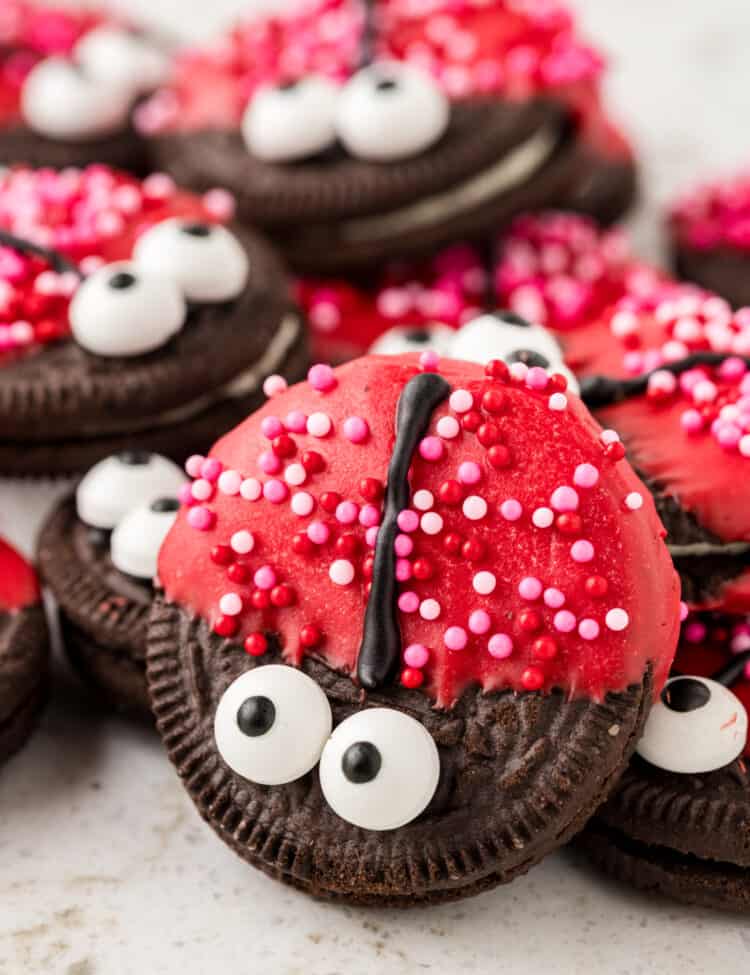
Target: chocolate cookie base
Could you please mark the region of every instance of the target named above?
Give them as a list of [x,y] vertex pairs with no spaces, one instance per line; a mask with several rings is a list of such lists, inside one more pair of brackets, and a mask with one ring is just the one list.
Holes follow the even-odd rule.
[[80,141],[61,141],[39,135],[27,127],[18,124],[10,127],[0,127],[0,162],[5,165],[21,164],[36,168],[49,166],[58,169],[70,167],[81,167],[98,163],[129,171],[144,176],[148,173],[150,160],[145,143],[131,126],[124,131],[105,137]]
[[[455,900],[516,878],[578,831],[613,787],[638,738],[651,701],[651,672],[641,684],[600,703],[553,694],[467,691],[451,711],[436,710],[426,695],[397,686],[367,696],[368,704],[399,708],[423,723],[436,740],[441,756],[441,779],[430,805],[417,820],[399,829],[380,833],[358,829],[338,818],[324,802],[316,769],[289,785],[270,788],[252,784],[233,773],[220,758],[213,738],[213,716],[222,692],[242,672],[280,659],[277,650],[269,650],[260,663],[175,605],[157,598],[152,608],[147,642],[147,676],[153,711],[168,752],[201,815],[239,856],[277,879],[319,897],[357,904],[402,907]],[[309,656],[302,669],[320,684],[331,702],[335,725],[362,706],[362,692],[350,679]]]
[[621,881],[648,892],[654,891],[686,904],[750,914],[750,870],[726,862],[705,860],[678,853],[666,847],[648,845],[630,840],[625,834],[609,829],[595,817],[577,840],[577,845],[584,850],[593,862],[608,874]]
[[709,250],[697,250],[675,242],[673,246],[673,262],[676,272],[680,277],[695,283],[722,296],[735,308],[750,306],[750,254],[730,247],[720,247]]
[[21,748],[35,727],[47,699],[49,640],[43,606],[37,605],[12,613],[3,613],[0,619],[0,762],[4,761]]
[[576,174],[573,184],[565,198],[555,203],[556,208],[576,211],[593,218],[601,225],[613,224],[632,208],[638,196],[638,173],[634,161],[610,159],[600,155],[591,147],[579,139],[574,150],[574,169]]

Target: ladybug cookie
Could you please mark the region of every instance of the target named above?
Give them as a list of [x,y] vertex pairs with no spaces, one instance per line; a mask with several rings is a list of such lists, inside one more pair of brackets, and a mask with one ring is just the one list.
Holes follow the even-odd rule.
[[38,562],[45,585],[50,589],[58,606],[64,647],[74,667],[104,705],[141,717],[150,715],[144,675],[146,624],[152,600],[159,545],[174,521],[187,480],[181,469],[166,457],[133,449],[103,459],[84,475],[72,496],[62,501],[49,516],[39,535]]
[[237,195],[240,218],[267,229],[295,268],[317,271],[367,267],[382,259],[422,252],[465,237],[482,237],[521,209],[566,203],[612,220],[628,207],[634,193],[634,166],[628,145],[603,115],[599,91],[601,57],[578,38],[570,13],[557,3],[468,2],[458,11],[442,1],[421,9],[408,0],[318,0],[294,5],[286,12],[244,20],[217,45],[178,55],[169,83],[138,110],[136,123],[152,145],[158,164],[189,188],[225,185]]
[[138,101],[164,81],[169,65],[167,54],[140,33],[97,12],[78,10],[52,4],[40,4],[26,0],[4,0],[0,16],[0,161],[62,167],[99,162],[138,171],[146,168],[145,146],[131,125],[131,114]]
[[22,746],[35,726],[47,696],[49,647],[47,627],[38,584],[34,571],[24,558],[5,541],[0,540],[0,763]]
[[62,474],[81,471],[105,455],[129,448],[160,450],[183,461],[195,447],[235,423],[262,400],[262,384],[268,374],[305,375],[306,349],[300,318],[292,312],[283,271],[267,245],[251,232],[223,225],[231,213],[232,199],[221,190],[198,197],[178,190],[170,178],[160,173],[141,181],[98,164],[81,170],[13,169],[0,174],[0,469],[8,475]]
[[636,754],[613,797],[601,808],[579,842],[610,873],[645,890],[657,890],[685,902],[750,913],[750,742],[748,738],[748,710],[750,706],[750,629],[746,619],[707,614],[691,616],[684,625],[674,673],[651,712]]
[[624,458],[613,456],[601,431],[561,377],[518,362],[480,364],[403,355],[365,357],[337,369],[314,365],[305,382],[280,393],[216,445],[207,459],[192,460],[193,490],[161,548],[158,572],[164,594],[154,603],[148,631],[147,678],[156,720],[168,752],[201,814],[237,854],[269,874],[312,894],[363,904],[409,905],[456,899],[514,879],[576,832],[606,795],[640,735],[643,721],[667,674],[678,633],[678,585],[652,501]]
[[514,311],[529,314],[555,332],[563,346],[567,363],[580,378],[582,396],[604,425],[614,429],[612,451],[627,450],[631,461],[651,489],[668,533],[668,544],[682,578],[684,597],[693,605],[739,613],[750,611],[750,496],[748,489],[750,446],[750,318],[746,309],[733,313],[725,300],[696,286],[674,282],[662,272],[622,256],[618,245],[613,254],[607,234],[600,236],[592,224],[571,216],[550,215],[524,218],[505,243],[496,272],[499,295]]

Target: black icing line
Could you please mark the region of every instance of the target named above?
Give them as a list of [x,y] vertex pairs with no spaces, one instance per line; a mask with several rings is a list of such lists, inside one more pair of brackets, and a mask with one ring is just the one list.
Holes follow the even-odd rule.
[[600,375],[594,375],[582,378],[580,397],[588,407],[593,408],[610,406],[643,394],[647,391],[649,380],[655,373],[668,372],[675,376],[701,366],[719,366],[729,358],[740,358],[750,369],[750,357],[737,355],[730,353],[698,352],[673,362],[668,363],[632,379],[617,379]]
[[19,237],[0,228],[0,246],[4,246],[23,254],[29,254],[40,258],[46,261],[54,271],[60,274],[70,272],[74,273],[82,280],[84,276],[76,264],[70,261],[59,251],[41,246],[28,239]]
[[395,540],[399,531],[397,521],[399,513],[408,506],[410,499],[408,473],[416,446],[426,431],[435,408],[450,394],[450,384],[437,373],[420,373],[408,381],[399,398],[396,420],[396,442],[389,466],[383,516],[376,541],[371,589],[365,613],[363,635],[357,659],[357,675],[361,685],[369,691],[381,686],[393,676],[401,657],[401,634],[398,622]]
[[740,679],[748,662],[750,662],[750,649],[734,656],[724,667],[712,675],[712,679],[726,687],[730,687]]

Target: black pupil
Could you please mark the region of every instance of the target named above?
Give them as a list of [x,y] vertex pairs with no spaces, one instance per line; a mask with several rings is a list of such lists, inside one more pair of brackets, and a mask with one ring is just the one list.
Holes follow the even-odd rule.
[[298,81],[294,80],[290,80],[277,85],[278,91],[285,93],[290,93],[296,90],[298,86]]
[[237,713],[237,723],[240,730],[248,737],[258,737],[267,733],[274,724],[276,712],[273,702],[267,697],[259,695],[244,700]]
[[375,83],[375,90],[379,92],[391,92],[398,88],[398,84],[397,81],[391,78],[378,78]]
[[150,508],[151,512],[160,513],[173,512],[178,510],[179,506],[179,503],[177,499],[169,497],[163,497],[155,500],[151,503]]
[[505,358],[508,363],[521,362],[530,367],[540,367],[546,369],[550,366],[549,360],[541,354],[533,350],[525,349],[518,349]]
[[690,678],[680,678],[669,683],[662,692],[661,697],[664,704],[673,711],[682,713],[694,711],[706,705],[710,698],[710,690],[703,682]]
[[113,275],[109,280],[110,287],[117,290],[124,290],[133,286],[136,282],[136,277],[130,272],[121,271]]
[[381,767],[382,759],[379,750],[370,742],[363,741],[355,743],[348,747],[342,758],[342,770],[345,777],[354,784],[362,784],[372,781],[377,775]]
[[205,238],[209,236],[211,232],[211,228],[207,224],[199,223],[192,223],[182,226],[182,232],[193,237]]
[[503,323],[513,325],[520,327],[529,328],[530,324],[527,320],[514,312],[509,310],[500,310],[494,313]]
[[407,340],[416,344],[424,344],[430,341],[430,333],[425,330],[412,330],[407,335]]
[[151,454],[147,451],[131,450],[120,452],[117,456],[119,461],[126,466],[142,466],[147,464],[151,458]]

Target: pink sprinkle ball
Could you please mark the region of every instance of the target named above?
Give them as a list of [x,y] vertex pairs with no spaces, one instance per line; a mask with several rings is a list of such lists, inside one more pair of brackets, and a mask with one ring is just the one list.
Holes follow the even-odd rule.
[[423,371],[430,372],[436,372],[439,368],[440,358],[438,353],[433,350],[427,350],[422,352],[419,358],[420,367]]
[[600,435],[600,439],[606,446],[620,441],[620,436],[615,430],[609,429],[604,429]]
[[489,631],[491,624],[491,619],[488,613],[484,610],[475,610],[470,615],[468,625],[471,633],[477,635],[483,635]]
[[282,460],[272,451],[263,451],[258,458],[258,466],[263,473],[270,475],[276,474],[282,469]]
[[567,610],[561,610],[555,614],[553,621],[553,625],[558,632],[568,633],[574,631],[576,624],[576,619],[573,613]]
[[689,609],[687,605],[684,601],[680,601],[679,616],[680,622],[684,622],[687,618],[689,613]]
[[306,492],[298,492],[293,495],[291,502],[291,507],[293,512],[300,517],[306,517],[314,510],[315,502],[312,496]]
[[426,620],[431,621],[439,618],[441,611],[441,607],[438,601],[431,598],[423,600],[420,604],[419,611],[421,617]]
[[536,508],[532,515],[532,522],[536,528],[548,528],[554,523],[554,513],[550,508],[544,507]]
[[411,562],[407,559],[401,558],[397,558],[396,563],[396,568],[395,573],[397,581],[402,582],[406,582],[411,579],[413,574]]
[[403,534],[399,534],[396,538],[394,544],[394,549],[397,556],[403,558],[408,557],[413,552],[414,544],[410,536]]
[[198,501],[206,501],[211,499],[214,494],[214,487],[209,481],[203,478],[199,478],[194,481],[192,485],[192,494],[194,499]]
[[211,529],[215,522],[215,514],[203,506],[197,505],[188,509],[187,516],[188,524],[193,528],[200,531],[207,531]]
[[432,493],[424,488],[416,491],[413,497],[413,503],[416,508],[421,511],[426,511],[432,509],[434,502],[434,497]]
[[488,651],[493,658],[498,659],[506,659],[513,653],[513,641],[509,635],[502,633],[496,633],[488,640]]
[[365,540],[368,547],[374,549],[376,545],[379,531],[378,526],[370,526],[365,533]]
[[462,627],[456,626],[451,626],[445,631],[444,638],[445,646],[450,650],[457,651],[462,650],[466,647],[468,640],[467,633]]
[[343,501],[336,507],[335,516],[339,523],[348,525],[357,521],[359,513],[359,508],[357,504],[351,501]]
[[538,366],[534,366],[529,369],[525,378],[526,385],[531,389],[538,391],[544,390],[549,385],[549,376],[546,370]]
[[310,384],[314,389],[320,392],[327,392],[333,389],[337,385],[337,381],[333,371],[330,365],[322,364],[315,364],[309,369],[307,377]]
[[403,655],[405,663],[411,667],[421,668],[425,666],[429,659],[429,650],[421,644],[416,643],[408,646],[405,650]]
[[541,581],[534,577],[526,577],[521,580],[518,586],[519,595],[525,600],[532,601],[536,600],[542,595],[543,589],[543,585]]
[[290,411],[284,420],[284,426],[287,431],[291,433],[302,433],[306,432],[307,416],[300,411]]
[[698,410],[692,409],[685,410],[681,415],[680,423],[683,430],[688,434],[696,434],[703,430],[704,424],[703,418]]
[[186,473],[193,478],[197,478],[201,476],[201,471],[205,458],[201,455],[193,455],[188,458],[185,464]]
[[564,605],[566,600],[564,595],[558,588],[550,587],[544,591],[543,597],[545,605],[553,609],[558,609]]
[[269,399],[285,391],[288,385],[286,379],[279,375],[274,374],[267,377],[263,384],[263,391],[265,396]]
[[442,440],[438,437],[434,436],[427,436],[419,443],[419,452],[421,457],[426,460],[431,462],[435,462],[441,459],[443,455],[444,449]]
[[265,499],[274,504],[279,504],[284,502],[288,496],[288,490],[287,486],[283,481],[276,479],[270,479],[263,487],[263,495]]
[[203,205],[210,216],[217,221],[226,222],[232,219],[236,210],[236,200],[233,194],[222,188],[214,188],[204,193],[202,199]]
[[410,509],[404,509],[397,515],[397,525],[402,532],[410,533],[416,531],[419,526],[419,518],[418,513]]
[[465,461],[460,464],[458,470],[458,480],[462,483],[468,485],[473,485],[479,483],[482,478],[482,471],[480,467],[476,462],[470,461]]
[[261,431],[264,437],[271,440],[277,437],[284,432],[284,427],[280,419],[275,416],[265,416],[261,423]]
[[369,529],[370,528],[379,525],[381,517],[380,511],[374,504],[366,504],[359,510],[359,523],[364,527]]
[[255,478],[247,478],[242,480],[240,488],[240,493],[243,498],[248,501],[256,501],[262,496],[262,486],[259,480]]
[[449,416],[443,416],[438,421],[436,425],[436,431],[439,436],[446,440],[451,440],[458,436],[461,427],[455,417]]
[[366,420],[358,416],[353,416],[347,418],[344,422],[342,429],[344,435],[346,439],[355,444],[362,444],[368,440],[370,433],[369,425]]
[[599,624],[595,620],[588,618],[581,620],[578,626],[579,635],[586,640],[594,640],[599,636],[600,630]]
[[417,611],[419,607],[419,597],[414,591],[406,591],[401,593],[398,599],[398,604],[399,610],[405,613],[413,613]]
[[576,491],[572,488],[568,486],[562,486],[555,489],[550,500],[551,507],[558,512],[569,512],[576,511],[579,506],[579,497]]
[[315,412],[308,417],[306,427],[309,434],[318,438],[324,438],[331,432],[332,426],[332,422],[330,418],[327,414],[320,412]]
[[274,587],[277,581],[277,577],[275,572],[272,567],[268,565],[263,565],[255,573],[253,579],[255,586],[259,589],[264,590],[268,590]]
[[220,475],[218,481],[218,487],[220,492],[226,495],[231,496],[239,494],[241,488],[242,480],[240,473],[235,470],[225,470]]
[[422,515],[420,522],[421,530],[427,535],[433,536],[439,534],[443,528],[443,518],[437,512],[431,511]]
[[451,393],[449,400],[450,408],[455,412],[461,414],[469,411],[473,406],[473,395],[468,391],[463,389],[459,389]]
[[594,546],[588,541],[582,539],[575,542],[571,547],[571,555],[574,561],[578,563],[585,563],[591,561],[594,557]]
[[503,518],[508,521],[515,522],[521,518],[523,511],[522,505],[515,499],[509,499],[502,502],[500,506],[500,513]]
[[310,541],[317,545],[324,545],[328,540],[330,535],[330,531],[328,527],[325,523],[318,521],[314,521],[307,527],[307,534]]
[[195,499],[192,493],[192,485],[189,483],[185,483],[178,489],[178,499],[182,505],[189,506],[195,504]]
[[598,483],[599,477],[599,470],[593,465],[589,463],[584,463],[577,466],[574,472],[573,480],[575,485],[582,488],[592,488]]

